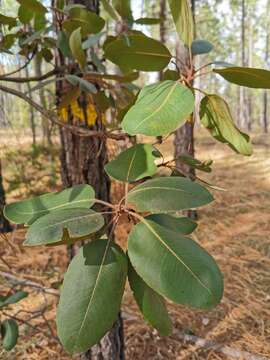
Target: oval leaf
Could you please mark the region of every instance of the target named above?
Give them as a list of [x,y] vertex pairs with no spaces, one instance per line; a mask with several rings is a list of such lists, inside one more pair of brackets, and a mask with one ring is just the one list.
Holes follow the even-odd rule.
[[152,145],[148,144],[137,144],[128,149],[123,152],[114,160],[110,162],[105,166],[105,170],[109,176],[117,180],[128,182],[131,182],[139,180],[145,177],[154,175],[156,173],[157,169],[155,162],[156,157],[154,153],[155,149]]
[[222,276],[213,258],[195,242],[179,233],[170,230],[156,223],[155,221],[145,219],[134,227],[129,235],[128,242],[128,251],[130,259],[136,271],[150,287],[162,295],[177,303],[192,306],[197,308],[208,309],[215,306],[220,302],[223,291],[223,283]]
[[197,223],[187,217],[177,217],[166,214],[153,214],[146,217],[147,220],[152,220],[164,227],[169,229],[170,230],[174,231],[187,235],[191,233],[196,229],[197,225]]
[[202,40],[198,39],[192,42],[191,49],[192,55],[197,55],[206,54],[212,51],[213,49],[213,44],[206,40]]
[[244,67],[235,67],[231,66],[223,69],[213,69],[214,72],[219,74],[226,80],[232,83],[242,86],[253,88],[270,89],[270,71],[263,69]]
[[131,135],[143,134],[150,136],[156,136],[165,135],[175,130],[186,121],[187,117],[191,114],[194,108],[194,97],[191,91],[185,86],[177,82],[170,80],[166,80],[155,84],[144,87],[140,92],[136,102],[126,114],[121,125],[124,131]]
[[50,193],[45,194],[31,199],[18,202],[5,206],[4,211],[4,216],[12,222],[18,224],[30,225],[39,218],[53,211],[62,209],[75,208],[73,207],[88,208],[94,204],[95,193],[93,189],[90,185],[78,185],[71,188],[66,189],[60,192]]
[[69,45],[73,56],[78,62],[82,70],[85,68],[86,64],[86,56],[82,48],[81,28],[77,28],[79,29],[74,30],[71,35],[69,41]]
[[1,324],[2,345],[5,350],[8,351],[12,350],[15,346],[17,342],[19,330],[18,332],[18,326],[15,320],[11,319],[5,319]]
[[202,186],[186,178],[174,177],[161,177],[159,178],[151,179],[137,186],[130,191],[127,198],[128,202],[134,205],[138,211],[148,211],[153,213],[174,212],[186,209],[195,208],[209,203],[213,201],[213,198],[210,192]]
[[133,69],[145,71],[160,71],[167,66],[171,59],[171,55],[168,49],[163,44],[158,41],[143,35],[131,35],[126,38],[122,37],[109,43],[105,48],[105,57],[117,65],[126,72]]
[[172,324],[167,311],[165,303],[162,297],[147,285],[142,279],[136,272],[129,260],[128,267],[128,278],[130,286],[133,292],[134,297],[137,303],[139,308],[143,315],[146,321],[148,321],[153,327],[157,329],[161,336],[167,336],[171,333],[172,329]]
[[84,8],[78,7],[72,7],[69,11],[69,16],[70,16],[69,20],[66,20],[63,24],[64,29],[66,30],[70,33],[80,27],[81,29],[82,36],[84,37],[89,34],[95,34],[100,32],[103,28],[105,24],[105,21],[99,16],[93,12],[89,11]]
[[67,239],[68,242],[82,238],[101,229],[104,224],[104,220],[102,216],[92,210],[83,208],[74,208],[68,209],[54,211],[47,215],[43,216],[31,225],[27,233],[24,245],[31,246],[50,244],[57,243]]
[[216,95],[207,95],[202,99],[200,107],[200,116],[202,124],[207,128],[213,137],[219,141],[226,143],[235,151],[243,155],[252,155],[252,147],[249,136],[238,129],[234,123],[229,107],[225,101],[220,97]]
[[117,245],[110,243],[106,240],[97,240],[84,245],[73,259],[65,275],[58,308],[57,311],[57,329],[58,335],[65,349],[71,354],[85,351],[98,342],[113,325],[117,318],[120,307],[126,279],[127,269],[127,263],[126,256]]

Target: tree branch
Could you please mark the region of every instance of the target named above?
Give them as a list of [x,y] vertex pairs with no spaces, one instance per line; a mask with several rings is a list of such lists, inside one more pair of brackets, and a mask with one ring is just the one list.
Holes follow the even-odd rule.
[[124,133],[115,133],[108,131],[104,131],[92,130],[85,128],[64,123],[60,121],[54,112],[46,110],[39,104],[34,101],[23,93],[17,90],[4,86],[0,85],[0,90],[18,97],[22,99],[33,107],[51,122],[67,129],[76,135],[86,137],[92,137],[109,138],[115,140],[123,140],[130,136]]
[[50,294],[55,296],[59,296],[59,291],[55,289],[51,288],[45,287],[42,285],[27,279],[21,278],[18,277],[10,273],[0,271],[0,276],[15,283],[16,284],[24,286],[27,286],[35,288],[45,293]]
[[31,61],[33,58],[35,54],[35,50],[32,54],[33,55],[29,58],[27,60],[22,66],[15,70],[9,73],[1,75],[2,78],[4,78],[8,76],[12,75],[22,70],[27,66],[28,66]]
[[46,79],[57,74],[61,70],[57,69],[53,69],[53,70],[41,76],[23,77],[7,77],[7,75],[2,75],[0,76],[0,80],[3,80],[7,82],[23,83],[28,82],[37,81],[41,81]]

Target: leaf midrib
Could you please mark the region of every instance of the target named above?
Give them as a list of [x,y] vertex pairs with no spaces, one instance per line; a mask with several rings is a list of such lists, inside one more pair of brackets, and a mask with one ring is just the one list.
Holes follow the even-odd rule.
[[178,83],[176,82],[169,91],[163,102],[160,105],[155,111],[146,117],[135,127],[134,131],[135,131],[146,121],[150,118],[152,117],[160,111],[165,105],[168,101],[170,97],[174,91]]
[[15,212],[20,215],[21,214],[30,215],[41,214],[39,213],[49,212],[53,210],[58,209],[62,207],[67,206],[69,204],[73,206],[74,205],[79,204],[77,203],[87,202],[92,203],[90,202],[94,199],[82,199],[84,200],[80,200],[74,201],[70,203],[69,202],[53,207],[46,209],[36,211],[35,212],[33,208],[33,211],[19,211],[15,209]]
[[141,220],[148,228],[161,243],[182,265],[189,271],[194,278],[194,279],[198,281],[201,286],[214,298],[214,294],[212,292],[201,280],[183,260],[168,246],[155,230],[151,226],[147,220],[143,219],[141,219]]
[[65,223],[70,222],[77,220],[77,221],[82,219],[85,218],[100,215],[97,213],[89,213],[85,215],[80,215],[73,217],[74,218],[64,220],[57,223],[51,224],[45,227],[41,228],[43,231],[51,227],[54,227]]
[[101,275],[104,265],[105,260],[107,255],[110,243],[110,240],[108,240],[106,246],[104,253],[104,254],[101,261],[100,268],[97,275],[95,284],[90,298],[89,303],[86,310],[85,315],[83,319],[74,345],[74,348],[76,348],[81,333],[88,315],[88,313],[92,304],[98,284],[99,279]]

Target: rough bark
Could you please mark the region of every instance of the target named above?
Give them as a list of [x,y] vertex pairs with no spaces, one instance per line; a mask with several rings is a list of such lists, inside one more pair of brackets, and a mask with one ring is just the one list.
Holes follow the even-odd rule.
[[[106,201],[110,201],[110,180],[104,170],[104,166],[107,161],[107,153],[106,140],[92,137],[80,137],[63,128],[60,128],[61,152],[61,174],[64,187],[72,186],[76,184],[87,183],[91,185],[95,190],[97,198]],[[85,360],[124,360],[124,347],[123,326],[120,313],[119,318],[112,329],[108,333],[99,343],[84,354],[80,355],[80,359]],[[93,0],[77,0],[73,2],[85,5],[89,10],[98,12],[99,8],[99,1]],[[56,94],[57,103],[58,105],[65,86],[68,86],[62,81],[57,81]],[[80,106],[84,109],[85,119],[85,124],[80,126],[87,126],[86,109],[89,99],[85,96],[80,96],[79,100]],[[96,129],[102,129],[103,126],[99,115],[97,121],[93,128]],[[72,123],[76,121],[70,112],[68,121]],[[64,60],[59,54],[58,59],[58,64],[63,65]],[[77,251],[77,247],[73,247],[71,253],[72,256]]]
[[12,229],[8,221],[4,218],[3,213],[3,209],[6,203],[5,195],[5,191],[3,185],[2,170],[1,161],[1,157],[0,159],[0,233],[7,232],[11,231]]

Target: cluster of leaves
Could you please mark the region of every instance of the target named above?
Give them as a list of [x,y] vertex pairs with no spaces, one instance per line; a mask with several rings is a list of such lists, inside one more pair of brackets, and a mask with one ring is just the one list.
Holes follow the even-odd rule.
[[[12,350],[15,346],[16,345],[19,333],[18,326],[16,320],[7,317],[1,324],[1,329],[2,345],[5,350],[8,351]],[[28,293],[20,290],[13,293],[6,295],[0,295],[0,311],[2,311],[9,307],[11,305],[17,303],[23,299],[28,296]]]
[[[182,176],[158,176],[159,166],[166,166],[159,151],[152,144],[137,144],[126,150],[104,167],[108,175],[117,180],[135,185],[118,204],[107,203],[95,198],[94,189],[88,185],[81,185],[56,193],[52,193],[9,205],[5,209],[5,216],[12,222],[29,226],[25,242],[26,246],[71,244],[79,240],[92,240],[81,248],[70,264],[64,278],[57,314],[57,327],[60,340],[68,352],[75,353],[85,351],[100,340],[117,319],[127,278],[144,318],[164,336],[171,332],[171,323],[163,300],[167,298],[177,303],[203,309],[210,309],[219,303],[223,292],[222,276],[213,258],[198,244],[188,236],[196,228],[196,224],[188,218],[179,216],[179,212],[209,204],[214,199],[205,187]],[[51,30],[47,25],[30,34],[15,32],[19,39],[26,36],[21,49],[33,55],[33,49],[39,53],[45,48],[56,47],[65,58],[73,59],[81,68],[74,74],[66,73],[66,80],[74,87],[71,93],[89,92],[98,104],[98,93],[102,104],[106,103],[106,107],[119,107],[113,103],[114,87],[108,83],[112,80],[121,83],[127,82],[125,91],[134,90],[131,83],[138,75],[137,71],[161,71],[164,75],[162,81],[146,86],[123,107],[119,117],[122,129],[127,135],[163,136],[171,133],[186,122],[194,110],[194,89],[191,83],[199,69],[193,69],[192,57],[208,53],[214,47],[208,41],[193,39],[193,20],[188,0],[180,1],[168,0],[178,35],[184,43],[190,55],[190,67],[186,75],[167,68],[173,57],[165,45],[139,31],[132,30],[132,23],[154,24],[156,19],[133,19],[129,1],[113,0],[113,3],[102,0],[103,8],[116,21],[124,21],[123,31],[116,36],[107,35],[103,43],[102,58],[117,65],[121,71],[121,75],[106,74],[102,60],[98,58],[92,48],[101,41],[105,20],[80,5],[64,6],[64,1],[58,1],[54,10],[60,30],[56,39],[47,37]],[[227,144],[235,151],[244,155],[250,155],[252,151],[249,137],[238,129],[235,125],[227,103],[218,95],[205,93],[200,105],[200,118],[202,123],[217,140]],[[228,66],[222,69],[215,67],[213,71],[229,81],[242,86],[270,88],[270,71]],[[135,224],[129,235],[127,254],[114,242],[108,229],[112,225],[105,222],[103,215],[111,215],[114,230],[120,216],[126,214]],[[201,171],[211,172],[211,162],[204,162],[182,155],[179,160]],[[18,21],[23,22],[22,15],[11,19],[1,15],[2,23],[10,28],[16,27]],[[30,0],[35,8],[34,14],[44,14],[47,10],[36,0]],[[89,71],[89,57],[98,71],[94,73]],[[103,205],[105,209],[98,212],[90,208],[94,205]],[[20,0],[20,13],[24,13],[26,1]]]

